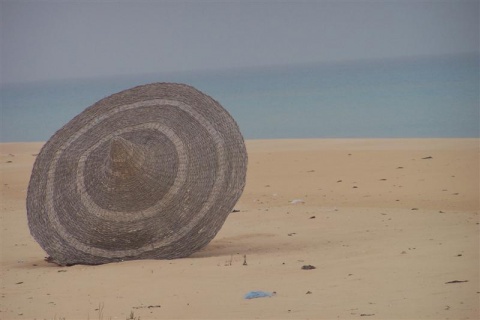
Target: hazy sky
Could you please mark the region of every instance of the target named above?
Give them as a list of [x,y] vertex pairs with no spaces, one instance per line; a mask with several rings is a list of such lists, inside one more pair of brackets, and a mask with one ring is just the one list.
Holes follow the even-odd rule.
[[178,71],[187,71],[300,63],[458,53],[479,51],[479,1],[436,1],[405,0],[397,1],[194,1],[13,1],[0,0],[1,64],[0,74],[2,83],[25,81]]

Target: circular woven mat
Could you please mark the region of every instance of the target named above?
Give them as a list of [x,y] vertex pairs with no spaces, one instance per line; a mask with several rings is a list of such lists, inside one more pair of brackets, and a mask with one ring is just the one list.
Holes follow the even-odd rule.
[[170,259],[188,256],[210,242],[220,229],[242,192],[245,184],[247,157],[243,138],[235,121],[219,103],[192,87],[183,84],[155,83],[126,90],[101,100],[78,115],[53,135],[40,152],[34,165],[27,195],[28,224],[32,235],[54,262],[62,265],[73,264],[99,264],[117,261],[139,259]]

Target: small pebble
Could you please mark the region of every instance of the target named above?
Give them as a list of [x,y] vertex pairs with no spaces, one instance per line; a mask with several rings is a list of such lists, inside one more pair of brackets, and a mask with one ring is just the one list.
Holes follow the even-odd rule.
[[316,267],[312,265],[305,265],[300,269],[305,270],[309,270],[316,269]]

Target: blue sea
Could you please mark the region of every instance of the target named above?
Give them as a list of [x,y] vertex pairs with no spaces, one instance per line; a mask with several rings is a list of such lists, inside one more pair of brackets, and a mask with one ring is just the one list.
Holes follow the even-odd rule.
[[297,138],[422,138],[479,137],[479,72],[479,55],[465,55],[378,60],[322,64],[296,65],[183,73],[164,73],[103,78],[37,82],[4,85],[0,86],[1,102],[0,142],[27,141],[45,141],[60,128],[76,115],[100,99],[122,90],[152,82],[179,82],[191,85],[219,101],[235,119],[246,139]]

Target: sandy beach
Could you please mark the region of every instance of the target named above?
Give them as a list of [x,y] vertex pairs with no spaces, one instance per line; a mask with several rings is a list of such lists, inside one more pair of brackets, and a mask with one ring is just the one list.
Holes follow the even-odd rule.
[[[44,261],[45,253],[30,235],[26,218],[25,200],[31,169],[42,143],[0,143],[0,226],[1,230],[0,319],[296,319],[480,319],[479,251],[479,139],[313,139],[308,140],[252,140],[246,142],[249,158],[246,188],[239,202],[214,240],[206,247],[189,258],[174,260],[144,260],[93,266],[60,267]],[[273,297],[246,300],[243,295],[253,290],[276,292]],[[316,267],[305,271],[304,266]]]

